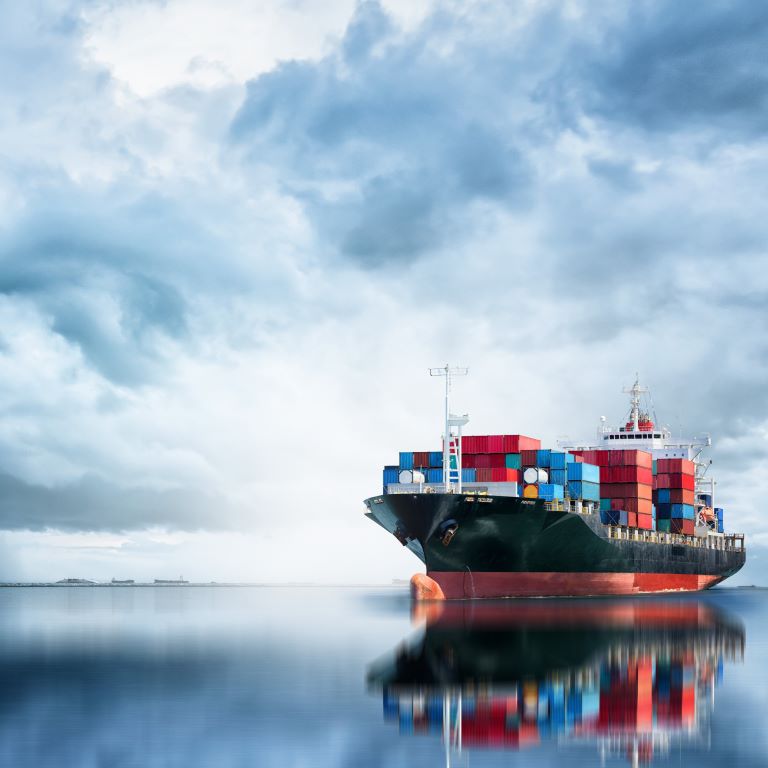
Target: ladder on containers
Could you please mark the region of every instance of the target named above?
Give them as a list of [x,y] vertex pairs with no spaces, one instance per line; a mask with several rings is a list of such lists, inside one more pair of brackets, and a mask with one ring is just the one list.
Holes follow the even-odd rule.
[[462,490],[461,433],[462,427],[468,423],[469,419],[468,413],[461,416],[451,414],[449,401],[453,376],[468,376],[469,369],[464,367],[452,366],[446,363],[445,367],[429,368],[429,374],[433,377],[443,377],[445,381],[445,405],[444,412],[445,420],[443,436],[443,479],[445,492],[450,493],[455,488],[459,494]]

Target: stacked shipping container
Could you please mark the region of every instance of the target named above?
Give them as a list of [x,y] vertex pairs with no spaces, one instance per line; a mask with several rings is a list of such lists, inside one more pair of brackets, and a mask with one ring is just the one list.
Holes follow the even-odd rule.
[[695,464],[691,461],[679,458],[657,459],[654,481],[654,500],[658,516],[657,527],[660,531],[693,535],[695,524]]
[[[601,520],[606,524],[690,535],[694,533],[697,506],[701,508],[711,528],[723,533],[723,509],[711,507],[711,498],[705,494],[695,499],[695,464],[683,458],[665,458],[654,461],[650,453],[632,449],[561,452],[542,448],[539,440],[521,435],[488,435],[484,436],[465,436],[462,441],[462,481],[470,491],[486,489],[498,495],[520,495],[552,501],[567,499],[600,503]],[[398,490],[411,491],[410,484],[403,484],[402,469],[422,474],[426,485],[437,490],[443,484],[442,451],[423,452],[401,452],[398,466],[384,467],[383,480],[385,492]]]
[[[486,488],[498,495],[517,496],[521,475],[521,450],[537,450],[541,446],[540,440],[522,435],[487,435],[483,436],[463,436],[462,441],[462,482],[470,490]],[[443,481],[443,455],[441,451],[425,452],[400,452],[399,467],[388,466],[383,469],[384,492],[410,491],[410,488],[400,487],[398,470],[420,471],[424,476],[427,486],[437,488]]]

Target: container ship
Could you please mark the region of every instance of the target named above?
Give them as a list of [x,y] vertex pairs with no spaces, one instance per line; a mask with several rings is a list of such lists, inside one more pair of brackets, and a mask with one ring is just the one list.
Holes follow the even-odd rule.
[[366,514],[424,562],[427,571],[411,578],[411,592],[416,599],[449,599],[612,595],[708,589],[737,572],[746,561],[744,534],[726,533],[723,507],[715,506],[715,482],[703,454],[711,444],[711,438],[673,438],[670,428],[657,426],[644,402],[650,393],[637,381],[624,391],[631,397],[628,418],[618,427],[609,427],[603,418],[594,440],[543,449],[540,440],[519,434],[463,435],[469,416],[450,413],[449,396],[452,376],[467,370],[447,367],[429,371],[445,377],[445,425],[441,451],[401,451],[398,464],[383,467],[383,492],[365,500]]
[[649,764],[654,757],[667,758],[681,746],[708,748],[714,712],[714,690],[724,677],[725,664],[742,662],[746,636],[742,624],[713,606],[683,598],[652,598],[640,601],[524,601],[417,604],[427,610],[425,631],[368,667],[368,689],[382,697],[384,720],[394,725],[404,737],[421,735],[442,740],[448,766],[460,752],[490,749],[516,750],[533,749],[552,740],[561,745],[595,745],[602,758],[623,756],[631,765]]

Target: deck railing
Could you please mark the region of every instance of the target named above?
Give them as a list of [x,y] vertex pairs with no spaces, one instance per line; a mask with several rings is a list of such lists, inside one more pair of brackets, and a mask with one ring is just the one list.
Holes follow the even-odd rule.
[[630,541],[644,541],[652,543],[680,545],[704,549],[726,551],[745,551],[744,534],[728,534],[722,535],[692,536],[683,534],[644,530],[619,526],[608,526],[608,536],[612,539]]

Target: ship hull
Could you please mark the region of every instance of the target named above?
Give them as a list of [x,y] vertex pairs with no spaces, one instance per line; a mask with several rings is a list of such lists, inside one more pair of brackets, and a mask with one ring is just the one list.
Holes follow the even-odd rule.
[[439,584],[446,599],[522,597],[554,597],[608,595],[621,595],[680,591],[699,591],[712,587],[725,577],[709,575],[657,573],[521,572],[479,572],[470,574],[466,572],[429,571],[427,575]]
[[[704,590],[736,573],[745,563],[745,550],[692,546],[679,537],[633,540],[609,538],[608,528],[601,523],[598,516],[546,510],[543,502],[517,498],[452,494],[396,494],[367,499],[368,516],[393,533],[397,528],[401,538],[406,537],[408,545],[426,564],[427,575],[439,585],[446,599],[611,595]],[[442,540],[448,524],[457,526],[455,534],[447,545]]]

